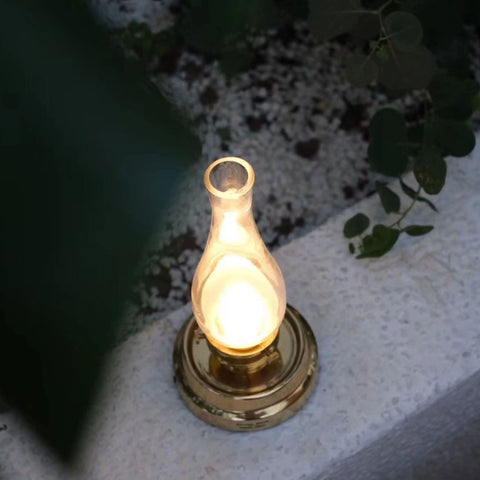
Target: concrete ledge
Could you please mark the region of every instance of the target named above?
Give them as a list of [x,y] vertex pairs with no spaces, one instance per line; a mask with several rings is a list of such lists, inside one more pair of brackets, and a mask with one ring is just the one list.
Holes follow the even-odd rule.
[[[0,423],[9,427],[0,432],[0,479],[60,479],[69,478],[130,480],[171,479],[253,479],[378,478],[371,475],[380,461],[387,465],[387,460],[369,456],[370,470],[346,470],[355,457],[380,442],[410,419],[432,414],[439,403],[480,370],[480,155],[478,148],[473,158],[448,160],[449,172],[446,188],[435,201],[442,214],[436,216],[425,206],[419,206],[410,221],[417,224],[434,223],[436,230],[422,238],[401,238],[394,250],[383,259],[358,261],[351,257],[341,233],[344,221],[358,210],[383,219],[378,200],[371,198],[363,201],[310,234],[278,250],[276,256],[285,274],[289,300],[310,322],[318,341],[321,370],[317,389],[305,408],[289,421],[270,430],[252,433],[229,433],[202,423],[184,407],[173,384],[171,360],[173,342],[176,332],[189,313],[189,305],[157,322],[129,340],[114,353],[103,402],[98,405],[97,417],[92,424],[79,465],[80,473],[64,472],[24,429],[13,413],[0,414]],[[405,446],[422,440],[427,424],[415,420],[395,449],[391,447],[388,461],[402,463],[414,452]],[[438,410],[446,419],[430,425],[435,430],[429,439],[441,439],[464,427],[456,421],[462,416],[447,417],[454,404],[463,405],[456,396],[452,406]],[[458,394],[468,404],[478,401],[478,396],[464,396],[459,389]]]
[[480,373],[477,373],[461,384],[427,408],[407,418],[379,439],[349,458],[340,461],[321,475],[318,479],[365,480],[478,480],[480,472]]

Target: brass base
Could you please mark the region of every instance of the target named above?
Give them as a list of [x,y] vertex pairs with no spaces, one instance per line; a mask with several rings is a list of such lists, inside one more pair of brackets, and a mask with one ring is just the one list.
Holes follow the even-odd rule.
[[201,419],[215,426],[234,431],[248,431],[265,429],[282,422],[301,409],[313,391],[318,369],[318,356],[316,343],[313,333],[306,321],[295,309],[288,305],[285,316],[277,336],[271,345],[259,353],[248,356],[233,356],[220,352],[208,341],[192,315],[178,333],[174,348],[173,359],[176,384],[183,399],[190,410]]

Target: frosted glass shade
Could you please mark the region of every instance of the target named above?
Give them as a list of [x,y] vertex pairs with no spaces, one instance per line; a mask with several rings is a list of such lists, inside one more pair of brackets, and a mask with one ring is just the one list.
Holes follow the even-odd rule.
[[205,249],[194,276],[192,288],[192,300],[195,319],[212,344],[225,353],[244,355],[254,353],[265,348],[274,340],[284,316],[286,307],[286,291],[283,276],[278,265],[260,237],[252,212],[252,198],[255,175],[252,166],[242,158],[228,157],[214,161],[206,171],[204,178],[212,209],[211,228]]

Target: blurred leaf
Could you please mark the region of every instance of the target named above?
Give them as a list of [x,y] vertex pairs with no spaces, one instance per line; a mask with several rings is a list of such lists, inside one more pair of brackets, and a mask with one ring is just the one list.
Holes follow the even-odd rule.
[[[421,22],[423,29],[423,42],[434,54],[439,68],[453,74],[461,76],[468,76],[470,63],[468,57],[469,39],[464,30],[464,9],[464,1],[440,0],[401,0],[401,9],[415,15]],[[478,0],[476,0],[476,8],[478,11]]]
[[473,111],[474,99],[479,89],[479,85],[474,80],[468,79],[460,79],[444,73],[438,73],[432,80],[429,86],[429,92],[432,99],[435,114],[440,117],[453,120],[465,120],[469,118]]
[[[446,71],[450,74],[463,78],[468,78],[470,74],[470,37],[466,31],[462,30],[453,35],[446,35],[442,42],[440,47],[435,50],[431,50],[434,52],[437,64],[440,70]],[[445,38],[449,38],[448,42]]]
[[395,110],[386,108],[378,111],[371,120],[369,128],[371,137],[368,149],[368,161],[373,170],[386,175],[395,176],[401,175],[405,170],[408,164],[407,141],[407,132],[403,116]]
[[0,263],[0,395],[65,461],[72,457],[100,381],[105,358],[113,347],[117,327],[123,315],[123,308],[131,293],[131,284],[149,236],[163,227],[159,221],[187,167],[200,156],[200,146],[167,101],[145,80],[127,68],[109,47],[109,39],[90,17],[85,1],[73,5],[62,0],[45,1],[24,0],[3,3],[0,18],[0,97],[11,89],[20,98],[21,143],[8,149],[0,142],[0,158],[9,160],[2,162],[2,186],[0,190],[0,251],[9,253]]
[[148,50],[152,47],[153,41],[153,37],[152,33],[148,24],[144,22],[140,23],[133,20],[127,27],[123,34],[123,41],[125,45],[130,48],[140,48],[143,50]]
[[408,149],[409,155],[416,155],[420,149],[422,144],[424,133],[424,124],[417,124],[407,128]]
[[353,85],[359,87],[364,87],[376,80],[378,72],[378,68],[372,59],[362,54],[351,54],[346,61],[346,76],[348,81]]
[[425,191],[427,193],[432,195],[440,192],[445,182],[447,167],[439,149],[432,145],[424,145],[415,161],[414,168],[415,177],[418,182]]
[[473,101],[473,109],[476,111],[480,111],[480,95],[477,94],[474,98]]
[[462,157],[468,155],[475,148],[475,136],[471,128],[466,123],[457,121],[452,121],[435,118],[425,127],[428,128],[429,134],[437,145],[441,148],[444,155],[450,155],[458,157]]
[[368,258],[374,258],[383,256],[386,253],[391,250],[400,235],[400,231],[397,229],[387,227],[381,224],[373,226],[372,235],[367,235],[363,240],[361,247],[361,253],[356,257],[357,259]]
[[226,75],[233,75],[247,70],[252,62],[254,55],[253,49],[245,45],[234,49],[227,49],[220,55],[219,62],[220,67]]
[[343,233],[346,238],[351,238],[357,236],[361,234],[368,228],[370,221],[368,217],[362,213],[358,213],[347,221],[344,226]]
[[390,49],[388,59],[378,61],[379,69],[379,81],[388,89],[394,92],[402,92],[413,89],[419,89],[426,88],[429,84],[436,70],[435,58],[432,53],[424,46],[417,46],[413,50],[406,52]]
[[429,200],[425,198],[420,196],[416,196],[416,192],[410,187],[406,184],[404,183],[402,179],[399,179],[401,187],[403,192],[411,198],[416,200],[422,202],[426,203],[431,209],[438,213],[438,210],[434,204]]
[[362,9],[361,0],[309,0],[310,13],[308,21],[312,34],[320,41],[325,41],[342,34],[348,33],[355,25],[363,13],[349,13],[356,12]]
[[355,252],[355,245],[354,247],[353,243],[349,243],[348,246],[350,254],[354,254]]
[[172,28],[170,29],[161,31],[153,36],[153,52],[157,55],[161,56],[171,51],[174,46],[179,42],[178,32],[176,28]]
[[466,22],[480,28],[480,10],[478,7],[478,0],[466,0],[466,7],[465,18]]
[[231,0],[227,1],[207,0],[196,0],[187,10],[181,20],[181,30],[187,43],[194,48],[210,54],[216,55],[229,49],[239,41],[244,39],[248,33],[261,29],[265,29],[278,26],[285,21],[285,17],[277,7],[273,0]]
[[376,52],[376,55],[380,60],[385,61],[389,59],[390,55],[386,44],[384,44],[380,46]]
[[376,190],[380,197],[381,202],[384,209],[387,214],[393,212],[398,213],[400,209],[401,204],[400,199],[397,194],[392,191],[391,189],[387,187],[385,183],[378,181],[375,184]]
[[385,3],[384,0],[362,0],[362,4],[364,7],[365,8],[372,10],[376,10],[378,9]]
[[308,4],[308,0],[277,0],[275,3],[281,11],[285,13],[289,20],[295,20],[297,19],[306,20],[308,16],[309,12]]
[[411,236],[421,236],[426,234],[433,230],[434,226],[430,226],[410,225],[412,226],[408,226],[403,229],[404,232]]
[[377,38],[380,34],[380,21],[379,16],[365,13],[364,14],[360,14],[356,22],[352,27],[349,32],[352,36],[361,40],[369,40],[373,38]]
[[386,16],[384,23],[389,39],[397,50],[404,52],[411,51],[421,43],[423,32],[421,24],[415,15],[407,12],[395,11]]

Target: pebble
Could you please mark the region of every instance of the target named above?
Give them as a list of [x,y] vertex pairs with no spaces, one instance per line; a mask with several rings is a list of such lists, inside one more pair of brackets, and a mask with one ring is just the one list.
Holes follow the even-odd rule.
[[[277,247],[305,234],[326,221],[329,217],[370,193],[376,176],[372,175],[366,162],[369,118],[380,108],[389,106],[410,113],[420,108],[424,98],[419,91],[391,101],[375,88],[356,88],[345,82],[344,61],[354,46],[344,42],[315,43],[304,22],[298,22],[278,35],[275,29],[251,38],[257,58],[262,60],[251,70],[227,78],[221,71],[217,61],[209,63],[200,55],[184,50],[178,58],[176,71],[172,74],[159,73],[151,74],[150,79],[191,122],[203,145],[201,158],[191,168],[180,186],[179,193],[167,216],[169,231],[157,232],[155,249],[146,258],[146,265],[156,263],[170,270],[171,282],[174,287],[167,298],[154,298],[156,315],[144,315],[145,306],[153,299],[148,285],[143,279],[137,287],[141,304],[135,305],[137,314],[129,317],[129,330],[133,331],[154,318],[160,318],[189,301],[191,277],[206,241],[210,225],[210,210],[202,179],[205,168],[217,158],[231,155],[243,157],[251,163],[256,172],[254,211],[260,231],[268,248]],[[129,0],[129,12],[119,10],[124,0],[89,0],[90,6],[100,20],[111,28],[123,28],[132,20],[146,21],[154,31],[170,26],[174,19],[169,9],[175,0]],[[177,242],[188,231],[192,232],[195,245],[174,257],[162,258],[172,246],[172,238]],[[480,70],[480,44],[476,36],[472,46],[472,63],[478,79]],[[230,128],[230,139],[224,138],[220,128]],[[272,197],[276,199],[274,205],[267,200]],[[158,267],[150,274],[158,275]]]

